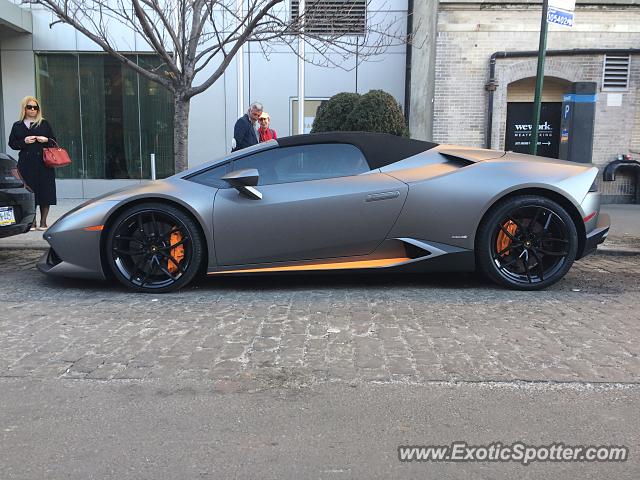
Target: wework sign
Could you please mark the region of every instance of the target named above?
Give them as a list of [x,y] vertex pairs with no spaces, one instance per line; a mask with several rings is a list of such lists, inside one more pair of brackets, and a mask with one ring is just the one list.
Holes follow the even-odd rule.
[[[507,105],[507,117],[505,149],[520,153],[529,153],[532,132],[533,103],[512,102]],[[547,102],[541,104],[537,155],[553,158],[558,158],[560,131],[561,103]]]

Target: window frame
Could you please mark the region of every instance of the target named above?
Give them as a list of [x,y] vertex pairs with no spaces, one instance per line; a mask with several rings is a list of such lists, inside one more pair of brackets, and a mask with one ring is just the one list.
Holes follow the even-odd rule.
[[[213,188],[217,188],[222,189],[233,188],[227,183],[222,180],[224,186],[220,186],[214,185],[196,180],[200,177],[206,176],[211,171],[223,166],[227,166],[232,164],[232,160],[226,160],[213,165],[208,167],[202,170],[196,172],[183,178],[183,179],[206,186]],[[227,169],[225,173],[229,173],[234,170]]]
[[[365,156],[361,149],[354,145],[349,143],[311,143],[305,145],[281,147],[252,153],[249,155],[237,158],[231,160],[232,167],[231,172],[241,168],[236,167],[236,163],[251,157],[255,157],[259,155],[268,155],[273,152],[283,152],[287,150],[311,148],[320,148],[328,145],[335,146],[342,146],[349,147],[356,150],[359,153],[362,160],[367,169],[359,173],[352,173],[345,175],[336,175],[325,177],[303,179],[263,184],[258,183],[257,187],[272,185],[279,185],[312,181],[325,180],[335,178],[341,178],[360,175],[372,171]],[[244,167],[248,169],[253,167]]]
[[297,180],[282,182],[263,184],[258,183],[258,187],[273,185],[280,185],[305,182],[310,181],[326,180],[336,178],[342,178],[361,175],[378,169],[372,169],[365,155],[359,147],[350,143],[331,142],[327,143],[308,143],[310,144],[271,148],[250,153],[222,161],[205,169],[183,178],[190,181],[214,188],[225,189],[234,188],[230,185],[224,182],[224,186],[219,186],[197,181],[196,178],[205,175],[213,170],[221,167],[227,165],[227,170],[225,174],[241,169],[236,166],[236,162],[260,155],[264,155],[270,152],[287,150],[291,149],[312,148],[320,147],[329,145],[336,146],[336,145],[350,147],[358,152],[367,170],[355,174],[339,175],[318,178]]

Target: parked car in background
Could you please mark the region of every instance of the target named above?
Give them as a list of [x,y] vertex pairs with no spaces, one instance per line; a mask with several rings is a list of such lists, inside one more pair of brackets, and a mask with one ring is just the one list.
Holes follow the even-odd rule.
[[0,238],[25,233],[29,230],[35,218],[35,211],[34,194],[25,187],[24,183],[19,174],[17,167],[17,161],[10,156],[4,153],[0,153]]

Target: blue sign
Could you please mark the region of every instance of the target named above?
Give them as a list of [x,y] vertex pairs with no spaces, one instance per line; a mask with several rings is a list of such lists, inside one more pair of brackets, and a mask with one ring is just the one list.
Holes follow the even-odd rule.
[[574,12],[570,12],[555,8],[556,7],[549,7],[547,15],[547,22],[569,27],[573,27],[574,23]]
[[563,97],[563,102],[584,103],[595,103],[597,99],[597,94],[565,94]]

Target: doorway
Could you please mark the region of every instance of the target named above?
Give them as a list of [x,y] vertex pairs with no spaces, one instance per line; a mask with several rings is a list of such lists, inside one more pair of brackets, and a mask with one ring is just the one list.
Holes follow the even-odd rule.
[[[535,92],[535,77],[529,77],[509,84],[507,88],[507,116],[505,128],[505,150],[521,153],[529,153],[532,129],[533,104]],[[553,158],[558,158],[560,137],[561,109],[564,92],[568,89],[571,83],[565,80],[553,77],[545,77],[543,86],[541,110],[539,126],[538,149],[538,155]]]

